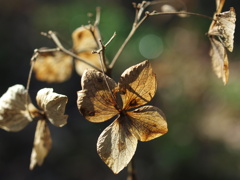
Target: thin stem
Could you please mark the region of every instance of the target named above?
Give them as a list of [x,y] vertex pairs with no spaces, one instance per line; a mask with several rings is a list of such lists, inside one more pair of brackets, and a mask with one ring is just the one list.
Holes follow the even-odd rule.
[[106,44],[106,45],[103,44],[101,39],[99,40],[99,44],[101,44],[101,48],[99,50],[95,51],[92,52],[95,53],[99,54],[100,62],[102,70],[102,71],[106,85],[111,95],[113,100],[115,101],[115,105],[117,105],[117,101],[110,88],[109,84],[107,80],[106,75],[104,71],[104,67],[107,67],[104,64],[105,61],[106,63],[105,58],[105,50],[106,46],[110,43],[115,36],[116,34],[114,33],[113,35]]
[[145,12],[149,14],[149,16],[160,15],[174,15],[178,14],[177,15],[181,14],[188,15],[192,15],[202,17],[208,19],[213,20],[213,18],[202,14],[190,12],[183,11],[173,12],[158,12],[155,11],[151,12]]
[[112,61],[110,65],[109,66],[110,69],[112,69],[120,55],[124,49],[126,45],[132,37],[133,36],[135,32],[138,28],[144,21],[148,16],[149,15],[145,15],[138,23],[134,25],[129,34],[119,49]]
[[137,180],[136,173],[135,172],[134,159],[132,159],[129,163],[127,167],[128,175],[127,180]]
[[82,62],[83,62],[88,65],[100,71],[100,70],[102,70],[97,67],[86,61],[82,59],[78,56],[72,52],[64,48],[60,41],[59,40],[54,32],[50,31],[49,30],[48,34],[50,37],[54,42],[59,49],[66,54],[67,54]]

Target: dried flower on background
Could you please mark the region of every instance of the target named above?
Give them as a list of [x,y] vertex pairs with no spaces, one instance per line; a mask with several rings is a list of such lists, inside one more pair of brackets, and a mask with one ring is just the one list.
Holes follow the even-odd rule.
[[[48,83],[57,82],[61,82],[65,81],[70,78],[73,70],[73,57],[65,53],[60,51],[46,52],[40,52],[47,48],[41,48],[39,55],[36,59],[34,66],[34,71],[37,79],[43,81],[50,82]],[[93,54],[92,51],[98,48],[97,40],[101,37],[99,36],[97,27],[90,25],[86,25],[88,26],[83,26],[76,29],[72,34],[73,48],[73,52],[80,58],[86,61],[94,66],[99,68],[101,67],[99,57],[97,54]],[[81,76],[86,68],[90,69],[95,69],[87,64],[79,60],[75,60],[75,68],[77,73]]]
[[64,115],[66,105],[68,100],[67,96],[58,94],[53,92],[53,89],[49,88],[45,88],[40,90],[37,94],[36,101],[41,110],[37,109],[32,103],[26,89],[21,85],[15,85],[10,87],[6,93],[0,98],[0,128],[9,131],[18,131],[22,130],[25,126],[33,120],[38,120],[38,122],[35,134],[34,145],[32,152],[31,158],[30,169],[32,170],[36,164],[41,165],[48,153],[51,148],[51,142],[52,142],[49,129],[47,125],[48,121],[57,127],[61,127],[67,123],[67,115]]
[[233,50],[234,35],[235,29],[236,15],[234,10],[235,9],[231,7],[229,11],[224,12],[220,13],[225,2],[225,0],[217,0],[216,3],[217,9],[215,14],[214,15],[214,19],[211,24],[208,33],[209,39],[211,43],[211,46],[210,55],[212,59],[213,70],[219,78],[222,78],[224,85],[228,82],[229,73],[228,58],[226,50],[227,48],[231,53]]
[[98,139],[97,146],[97,152],[101,158],[115,174],[119,173],[129,162],[135,153],[138,140],[143,141],[148,141],[158,137],[164,134],[168,131],[165,117],[159,108],[145,104],[151,100],[155,94],[157,86],[156,81],[156,77],[148,60],[143,62],[138,64],[127,69],[121,76],[119,83],[117,84],[109,77],[104,75],[104,74],[95,70],[87,70],[83,75],[81,85],[82,83],[82,90],[78,92],[78,107],[80,111],[86,119],[92,122],[103,122],[117,116],[113,123],[106,128],[101,134]]

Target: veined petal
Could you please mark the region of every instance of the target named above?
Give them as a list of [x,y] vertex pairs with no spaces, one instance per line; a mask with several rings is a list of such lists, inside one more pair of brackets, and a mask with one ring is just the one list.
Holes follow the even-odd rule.
[[50,131],[45,120],[39,120],[37,124],[36,130],[35,132],[34,145],[32,150],[30,166],[30,170],[33,170],[36,165],[40,166],[42,165],[45,158],[50,150],[52,145],[52,141],[50,133]]
[[43,109],[49,121],[54,125],[60,127],[66,124],[67,122],[68,115],[65,115],[65,110],[68,99],[67,96],[55,93],[54,93],[52,88],[44,88],[40,90],[39,90],[36,97],[37,102],[40,108],[41,107]]
[[165,117],[163,113],[159,108],[152,106],[143,106],[133,111],[127,112],[128,117],[131,122],[131,126],[130,131],[136,136],[138,140],[143,141],[148,141],[158,137],[168,132],[167,123]]
[[145,104],[151,100],[155,94],[157,88],[156,77],[154,73],[152,72],[152,68],[148,60],[133,66],[124,71],[124,72],[121,76],[119,83],[119,90],[123,103],[123,109],[127,110],[128,109],[140,106]]
[[[9,88],[6,93],[1,96],[0,101],[0,127],[5,130],[8,131],[19,131],[21,130],[32,121],[32,117],[31,117],[30,113],[37,110],[32,104],[29,95],[27,95],[27,92],[23,85],[21,85],[17,84]],[[28,98],[28,103],[27,100],[27,96]]]
[[[95,70],[86,70],[83,75],[82,78],[81,85],[82,83],[82,90],[78,92],[78,98],[77,103],[79,111],[81,112],[86,119],[92,122],[103,122],[111,118],[119,113],[115,106],[117,106],[116,97],[113,93],[114,88],[116,88],[116,84],[110,77],[106,76],[106,81],[105,81],[104,74]],[[108,85],[108,87],[106,83],[106,82],[107,81]]]
[[209,37],[211,43],[211,47],[210,54],[212,61],[212,66],[214,71],[218,78],[222,78],[224,85],[228,82],[229,72],[228,61],[228,57],[226,51],[226,50],[221,42],[217,40],[213,37]]
[[120,117],[116,120],[103,131],[99,137],[97,143],[97,151],[100,157],[115,174],[119,173],[123,168],[127,166],[130,161],[135,153],[137,145],[137,138],[129,131],[128,127],[124,122],[124,117]]

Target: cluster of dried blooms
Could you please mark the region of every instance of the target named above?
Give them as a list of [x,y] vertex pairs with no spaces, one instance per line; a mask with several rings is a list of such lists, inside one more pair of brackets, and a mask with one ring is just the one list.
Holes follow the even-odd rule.
[[[97,151],[100,157],[115,174],[119,173],[122,169],[128,165],[136,151],[138,141],[148,141],[158,137],[168,132],[166,119],[162,111],[158,108],[150,105],[146,105],[153,97],[157,89],[156,76],[152,71],[149,61],[144,61],[125,70],[118,83],[105,74],[110,72],[114,64],[123,50],[126,44],[143,21],[152,15],[175,14],[185,16],[195,14],[184,11],[177,11],[169,5],[162,8],[162,12],[148,12],[144,10],[154,2],[144,2],[134,5],[136,11],[136,15],[132,29],[125,41],[109,65],[106,59],[104,52],[106,45],[102,44],[100,32],[98,28],[99,18],[99,13],[94,24],[80,27],[75,30],[72,34],[73,46],[70,51],[64,48],[54,32],[50,31],[45,35],[54,41],[57,47],[52,49],[46,48],[41,48],[35,51],[32,60],[32,65],[35,75],[38,80],[49,82],[62,82],[70,78],[75,64],[76,72],[82,77],[81,82],[82,90],[78,91],[77,105],[80,112],[88,121],[97,123],[106,121],[115,117],[115,119],[100,135],[97,142]],[[28,89],[21,85],[13,85],[0,99],[0,127],[7,131],[20,131],[32,121],[36,119],[37,123],[33,148],[31,158],[30,169],[42,164],[50,149],[52,142],[50,133],[47,123],[51,123],[56,126],[60,127],[66,124],[68,116],[64,114],[68,98],[64,95],[54,93],[53,89],[47,88],[41,89],[37,94],[36,99],[39,109],[35,107],[32,103],[28,93]],[[236,16],[233,8],[226,12],[221,12],[225,0],[216,0],[217,9],[213,17],[212,23],[208,32],[208,36],[212,45],[210,53],[212,59],[213,69],[219,78],[226,84],[228,80],[228,61],[226,50],[233,51],[233,36],[235,29]]]

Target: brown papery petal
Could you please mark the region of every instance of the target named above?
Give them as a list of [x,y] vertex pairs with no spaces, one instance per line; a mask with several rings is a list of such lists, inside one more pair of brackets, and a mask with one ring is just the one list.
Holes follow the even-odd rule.
[[[93,65],[98,68],[101,69],[100,58],[99,60],[99,55],[95,53],[94,55],[92,52],[93,51],[88,51],[80,53],[77,55],[82,59]],[[77,73],[81,76],[82,76],[83,72],[87,69],[94,69],[93,67],[81,61],[77,60],[75,62],[75,68]]]
[[[32,118],[30,114],[32,112],[37,111],[37,110],[32,104],[29,95],[28,95],[26,90],[23,85],[21,85],[17,84],[9,88],[6,93],[1,96],[0,101],[0,128],[1,128],[7,131],[12,131],[16,132],[21,130],[32,121]],[[28,103],[27,100],[27,96],[28,98]],[[28,111],[27,109],[28,106]]]
[[231,52],[233,51],[234,36],[235,28],[236,16],[235,11],[233,7],[231,7],[230,10],[222,13],[216,14],[216,17],[217,21],[216,25],[221,36],[219,36],[220,39],[224,46]]
[[112,92],[117,85],[116,84],[110,77],[106,76],[106,80],[105,82],[104,74],[95,70],[86,70],[83,75],[81,80],[82,90],[77,93],[78,94],[78,98],[77,103],[79,111],[81,112],[86,119],[92,122],[103,122],[111,118],[119,113],[115,106],[117,106],[116,97]]
[[67,121],[68,115],[65,115],[65,110],[68,100],[67,96],[55,93],[54,93],[52,88],[44,88],[40,90],[39,90],[36,97],[37,102],[39,106],[39,107],[43,109],[47,118],[52,124],[56,126],[61,127],[67,123]]
[[128,129],[128,127],[121,123],[124,117],[120,117],[120,118],[116,120],[103,131],[99,137],[97,143],[97,151],[100,157],[115,174],[118,174],[123,168],[127,166],[130,161],[135,153],[137,145],[137,138],[130,133]]
[[34,65],[34,70],[36,78],[41,81],[45,81],[50,83],[55,82],[61,82],[65,81],[71,77],[73,66],[73,62],[72,57],[62,52],[52,52],[50,53],[42,53],[38,56]]
[[[96,28],[97,27],[95,27],[91,25],[87,25],[78,28],[72,33],[73,47],[74,51],[77,53],[79,53],[85,51],[89,51],[96,50],[98,47],[98,45],[96,41],[98,41],[100,37],[99,36],[97,32],[98,32]],[[92,33],[91,31],[92,29]],[[95,35],[95,39],[94,37]]]
[[126,70],[124,72],[121,76],[119,83],[119,90],[121,97],[123,101],[123,109],[128,109],[140,106],[145,104],[151,100],[155,94],[157,88],[156,77],[154,73],[152,72],[152,68],[148,60],[145,61],[136,65],[132,66]]
[[34,145],[32,150],[30,166],[30,170],[33,170],[36,165],[41,166],[43,163],[45,158],[49,152],[52,146],[52,141],[50,133],[50,131],[45,120],[39,120],[37,124],[36,130],[35,132]]
[[224,85],[228,82],[229,72],[228,63],[228,59],[227,55],[226,50],[221,42],[220,42],[213,37],[210,37],[211,46],[210,55],[212,59],[212,66],[215,73],[218,77],[218,78],[222,78]]
[[131,122],[131,125],[130,132],[136,136],[138,140],[143,141],[148,141],[163,135],[164,134],[168,132],[167,123],[165,117],[163,113],[159,108],[152,106],[143,106],[133,111],[127,112],[127,114]]

